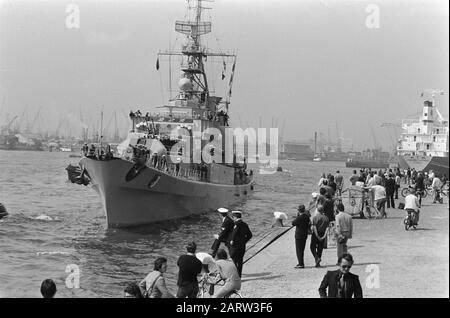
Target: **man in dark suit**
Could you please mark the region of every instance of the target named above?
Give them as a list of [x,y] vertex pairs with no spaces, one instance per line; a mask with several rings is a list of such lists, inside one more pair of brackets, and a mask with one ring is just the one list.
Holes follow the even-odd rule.
[[220,243],[223,242],[228,249],[230,249],[230,245],[229,244],[234,225],[234,222],[232,218],[228,216],[228,214],[229,210],[225,208],[220,208],[216,211],[221,214],[222,221],[221,230],[219,234],[214,235],[215,239],[211,247],[212,252],[211,253],[213,259],[216,255],[217,251],[220,246]]
[[324,215],[328,218],[329,222],[333,222],[335,221],[334,208],[334,201],[331,195],[327,193],[325,196],[325,201],[323,205],[324,211]]
[[298,263],[294,268],[304,268],[304,251],[308,235],[308,230],[310,227],[310,219],[306,213],[304,204],[303,204],[298,207],[298,213],[296,219],[292,223],[293,226],[296,226],[295,235],[295,242],[296,252]]
[[385,185],[387,200],[387,208],[395,208],[394,194],[395,192],[395,180],[393,174],[389,174],[387,179],[386,180]]
[[416,179],[415,177],[415,191],[417,192],[419,191],[420,193],[419,200],[420,205],[422,201],[422,194],[425,188],[424,182],[424,178],[422,172],[419,172],[417,175]]
[[[321,298],[363,298],[362,288],[361,287],[358,276],[350,273],[350,269],[354,263],[353,258],[351,254],[343,254],[339,259],[339,263],[340,269],[333,271],[328,271],[324,277],[319,288],[319,293]],[[328,287],[328,295],[326,290]]]
[[230,242],[230,256],[237,268],[239,276],[242,277],[243,258],[245,253],[245,249],[246,243],[252,238],[252,233],[246,223],[242,221],[242,211],[232,211],[232,215],[234,220],[234,227],[231,235]]

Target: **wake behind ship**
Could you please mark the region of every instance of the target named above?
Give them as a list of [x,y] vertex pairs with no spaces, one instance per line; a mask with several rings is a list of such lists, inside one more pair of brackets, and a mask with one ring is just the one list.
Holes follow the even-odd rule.
[[[177,21],[174,29],[188,37],[180,52],[159,53],[156,68],[159,69],[159,59],[167,56],[180,58],[181,77],[178,83],[179,91],[175,98],[170,99],[167,104],[160,107],[160,112],[143,114],[140,110],[130,113],[131,128],[126,140],[118,146],[118,156],[114,156],[109,149],[91,149],[80,162],[83,172],[82,176],[88,177],[93,186],[99,193],[107,218],[108,227],[132,226],[185,217],[194,214],[199,214],[225,206],[231,206],[248,197],[253,191],[252,170],[248,174],[246,162],[237,162],[235,154],[227,155],[225,149],[225,129],[229,127],[228,119],[232,84],[236,60],[235,54],[213,53],[201,44],[201,36],[211,32],[211,22],[201,21],[201,1],[197,1],[197,7],[188,9],[194,18],[189,21]],[[227,74],[225,59],[234,59],[225,100],[221,97],[211,95],[205,61],[219,58],[223,62],[222,81]]]

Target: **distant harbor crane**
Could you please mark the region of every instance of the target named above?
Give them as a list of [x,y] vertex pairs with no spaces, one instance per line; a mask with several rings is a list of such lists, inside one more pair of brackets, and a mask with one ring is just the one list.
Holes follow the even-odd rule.
[[9,135],[11,131],[10,128],[13,123],[18,117],[17,115],[15,116],[5,125],[1,128],[1,132],[2,134],[6,134]]

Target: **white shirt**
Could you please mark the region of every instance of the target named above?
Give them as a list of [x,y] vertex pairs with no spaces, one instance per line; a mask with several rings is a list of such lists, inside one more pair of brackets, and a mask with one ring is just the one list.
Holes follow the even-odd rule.
[[361,181],[356,181],[355,186],[362,187],[364,187],[364,183]]
[[384,187],[380,185],[375,185],[370,188],[374,191],[374,200],[378,200],[381,199],[386,198],[386,192]]
[[323,182],[328,179],[322,177],[319,181],[318,186],[320,189],[323,185]]
[[288,218],[286,214],[287,213],[276,211],[273,213],[275,218],[278,219],[282,219],[287,220]]
[[352,238],[353,227],[352,218],[350,215],[342,211],[337,214],[335,218],[336,222],[336,226],[340,234],[345,233],[347,238]]
[[410,194],[405,197],[405,205],[404,209],[412,209],[416,211],[418,211],[420,206],[420,204],[418,199],[414,194]]
[[312,221],[314,217],[315,216],[321,213],[319,212],[318,212],[317,208],[315,208],[313,213],[311,213],[311,215],[310,220],[312,224]]
[[375,185],[377,183],[381,183],[381,177],[376,174],[375,174],[373,178],[375,182]]
[[437,189],[441,188],[441,181],[438,177],[434,177],[434,178],[432,182],[432,187],[433,189]]

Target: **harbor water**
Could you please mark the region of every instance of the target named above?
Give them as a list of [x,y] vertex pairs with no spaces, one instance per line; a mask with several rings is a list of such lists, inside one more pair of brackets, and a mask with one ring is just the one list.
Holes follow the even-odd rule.
[[[167,285],[172,292],[176,293],[177,258],[185,252],[186,241],[195,241],[198,246],[197,251],[208,252],[220,225],[220,218],[215,212],[180,220],[139,227],[123,229],[108,229],[99,197],[93,188],[69,183],[65,168],[69,163],[76,164],[80,158],[70,158],[66,152],[0,151],[0,201],[8,209],[9,216],[0,220],[0,297],[40,297],[40,283],[47,278],[51,278],[56,282],[58,291],[56,297],[121,297],[125,286],[131,281],[140,281],[153,267],[153,261],[160,256],[168,258]],[[254,236],[249,245],[270,230],[274,211],[286,212],[291,217],[295,216],[298,204],[310,202],[311,192],[317,191],[317,183],[322,173],[341,171],[347,184],[351,171],[343,162],[282,161],[278,163],[285,171],[272,174],[255,174],[255,194],[236,208],[243,209],[243,220],[249,224]],[[79,270],[79,288],[66,288],[66,280],[69,275],[66,271],[73,263]]]

